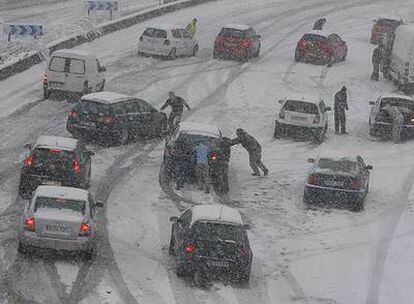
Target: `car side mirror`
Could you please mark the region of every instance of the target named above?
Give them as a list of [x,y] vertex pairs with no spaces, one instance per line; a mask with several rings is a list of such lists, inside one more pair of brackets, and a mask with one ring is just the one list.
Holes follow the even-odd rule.
[[370,105],[375,105],[375,102],[374,101],[370,101],[369,104]]
[[307,159],[308,163],[314,163],[315,161],[315,159],[313,158],[309,158]]
[[32,148],[32,144],[28,143],[27,142],[24,146],[25,149],[30,150]]
[[373,168],[373,166],[371,165],[367,165],[366,168],[368,170],[372,170]]
[[105,66],[102,66],[100,69],[101,72],[106,72],[106,70],[107,70]]
[[329,107],[325,107],[325,111],[331,111],[332,109],[332,108],[328,106]]
[[176,216],[171,216],[169,220],[171,221],[169,222],[178,222],[178,217]]
[[250,230],[251,228],[252,227],[248,224],[243,224],[243,228],[246,230]]
[[104,207],[104,205],[103,201],[95,201],[95,205],[96,207],[100,207],[100,208]]
[[279,103],[279,104],[283,105],[284,101],[283,99],[282,99],[278,101]]

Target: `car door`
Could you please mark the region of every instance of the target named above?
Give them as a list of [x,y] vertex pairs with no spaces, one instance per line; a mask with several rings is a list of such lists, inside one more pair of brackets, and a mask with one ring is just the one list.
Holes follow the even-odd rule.
[[180,29],[181,34],[183,38],[183,46],[184,44],[185,54],[183,55],[190,55],[192,52],[195,45],[195,42],[191,35],[188,31],[184,29]]
[[183,246],[187,240],[188,232],[189,232],[192,215],[192,211],[189,209],[183,213],[176,223],[173,224],[173,236],[175,244],[175,250],[178,250],[183,247]]

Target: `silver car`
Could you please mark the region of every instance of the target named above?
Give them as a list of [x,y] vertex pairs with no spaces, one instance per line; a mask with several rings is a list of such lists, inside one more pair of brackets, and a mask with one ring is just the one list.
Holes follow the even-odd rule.
[[21,223],[19,230],[19,241],[18,252],[23,253],[28,252],[30,248],[35,248],[52,249],[70,251],[80,251],[84,252],[87,258],[92,258],[96,249],[96,233],[97,229],[96,212],[96,207],[103,207],[103,202],[95,202],[89,192],[85,190],[71,187],[49,186],[39,186],[36,190],[31,200],[26,206],[23,213]]

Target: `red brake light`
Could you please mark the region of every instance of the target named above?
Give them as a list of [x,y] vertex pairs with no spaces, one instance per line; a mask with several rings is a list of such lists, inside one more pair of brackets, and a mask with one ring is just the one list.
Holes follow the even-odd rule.
[[196,245],[193,243],[189,243],[185,249],[186,253],[194,253],[196,250]]
[[25,221],[25,229],[29,231],[35,231],[35,220],[32,216],[31,218],[27,218]]
[[212,152],[210,156],[210,159],[214,161],[217,160],[217,153],[213,152]]
[[78,117],[79,114],[78,113],[76,110],[72,110],[69,112],[69,116],[72,117]]
[[82,223],[82,226],[81,224],[79,235],[82,236],[89,236],[91,232],[91,228],[90,225],[86,224],[87,223]]
[[115,117],[104,117],[102,120],[104,124],[111,124],[115,122]]
[[318,124],[320,121],[320,116],[321,115],[317,114],[314,119],[313,123],[316,124]]
[[24,161],[24,165],[27,167],[31,167],[34,163],[34,156],[32,155],[30,156]]
[[73,169],[76,174],[80,173],[81,169],[79,162],[76,160],[74,160],[73,165]]
[[215,43],[217,44],[221,44],[223,41],[223,37],[219,36],[217,37],[216,38]]
[[348,185],[351,190],[358,190],[360,187],[358,180],[354,179],[350,179]]
[[244,39],[241,44],[242,44],[243,47],[248,48],[251,46],[251,41],[247,39]]
[[170,40],[169,39],[165,39],[164,44],[165,45],[169,45],[170,44]]
[[316,185],[318,184],[318,180],[317,176],[313,175],[310,175],[308,178],[307,183],[311,185]]
[[299,45],[300,48],[305,48],[307,46],[307,42],[304,40],[300,40]]

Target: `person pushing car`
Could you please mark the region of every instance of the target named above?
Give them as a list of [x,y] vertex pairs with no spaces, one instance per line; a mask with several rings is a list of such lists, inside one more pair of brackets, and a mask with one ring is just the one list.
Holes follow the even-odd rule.
[[161,111],[168,107],[169,105],[171,108],[171,112],[169,116],[168,121],[169,129],[172,130],[175,126],[179,124],[183,112],[184,106],[189,110],[192,110],[184,99],[180,97],[175,95],[174,92],[170,91],[169,94],[169,98],[168,98],[160,109]]

